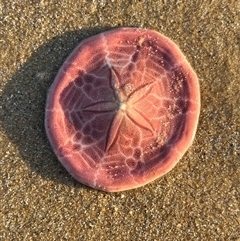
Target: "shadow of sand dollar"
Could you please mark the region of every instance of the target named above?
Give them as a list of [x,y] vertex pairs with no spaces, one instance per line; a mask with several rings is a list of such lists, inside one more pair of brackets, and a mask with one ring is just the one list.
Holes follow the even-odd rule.
[[37,49],[21,68],[13,75],[4,88],[0,97],[0,102],[2,107],[0,115],[0,123],[5,133],[11,141],[15,144],[23,159],[29,166],[33,172],[35,172],[43,177],[52,179],[62,183],[66,183],[70,185],[76,184],[57,160],[47,139],[44,127],[45,105],[47,92],[55,77],[59,68],[71,51],[82,39],[107,29],[108,28],[84,29],[77,31],[69,32],[51,39]]

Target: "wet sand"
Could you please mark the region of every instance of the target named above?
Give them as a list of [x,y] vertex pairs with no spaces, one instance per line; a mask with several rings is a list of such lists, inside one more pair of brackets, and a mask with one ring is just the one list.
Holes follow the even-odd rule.
[[[0,240],[163,240],[240,240],[240,196],[239,192],[240,180],[240,80],[240,18],[238,1],[212,1],[200,3],[195,1],[87,1],[80,1],[34,1],[30,4],[25,1],[2,1],[0,8],[0,160],[1,167],[0,186]],[[86,187],[74,180],[61,165],[53,153],[46,136],[44,128],[44,111],[47,91],[63,62],[77,44],[83,39],[116,26],[133,26],[154,29],[166,35],[177,43],[198,75],[201,89],[201,111],[198,129],[195,140],[192,146],[173,170],[163,177],[141,188],[117,193],[106,193]]]

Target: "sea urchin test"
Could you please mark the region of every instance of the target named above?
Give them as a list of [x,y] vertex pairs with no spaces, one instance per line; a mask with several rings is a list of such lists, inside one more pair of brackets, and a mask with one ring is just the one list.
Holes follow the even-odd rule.
[[76,180],[91,187],[109,192],[120,191],[139,187],[156,179],[165,174],[173,168],[192,143],[196,131],[200,108],[200,96],[197,76],[176,44],[166,37],[155,31],[136,28],[117,28],[91,37],[81,42],[63,64],[58,73],[48,93],[46,108],[45,125],[47,135],[55,153],[62,164]]

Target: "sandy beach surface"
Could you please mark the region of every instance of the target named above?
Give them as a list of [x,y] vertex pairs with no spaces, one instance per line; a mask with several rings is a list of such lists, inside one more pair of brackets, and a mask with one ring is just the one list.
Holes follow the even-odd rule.
[[[208,1],[166,0],[109,0],[49,1],[39,0],[27,1],[1,0],[0,5],[0,192],[0,240],[77,240],[81,241],[102,240],[145,240],[149,241],[182,240],[205,240],[240,241],[240,93],[240,4],[238,0]],[[74,180],[57,160],[47,139],[44,128],[44,116],[47,91],[63,62],[82,39],[118,26],[132,26],[153,29],[163,33],[177,43],[198,75],[201,89],[201,111],[199,125],[194,143],[174,169],[163,177],[141,188],[117,193],[106,193],[86,187]]]

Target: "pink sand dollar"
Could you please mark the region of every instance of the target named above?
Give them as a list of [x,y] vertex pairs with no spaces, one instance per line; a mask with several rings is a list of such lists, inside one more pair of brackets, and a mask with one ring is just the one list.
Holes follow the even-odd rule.
[[82,183],[97,189],[113,192],[135,188],[143,185],[165,174],[173,168],[192,143],[196,131],[200,108],[200,96],[197,76],[176,44],[166,37],[156,31],[134,28],[120,28],[102,33],[82,41],[64,63],[50,89],[47,99],[45,125],[47,134],[55,153],[60,161],[73,177]]

